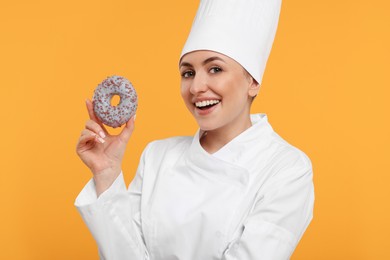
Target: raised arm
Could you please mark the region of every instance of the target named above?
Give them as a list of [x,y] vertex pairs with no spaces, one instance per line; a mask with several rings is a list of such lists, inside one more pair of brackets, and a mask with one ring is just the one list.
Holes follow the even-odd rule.
[[134,129],[134,116],[129,120],[119,135],[110,135],[104,126],[94,113],[92,103],[90,100],[86,100],[86,104],[89,116],[90,119],[86,122],[84,131],[82,131],[76,147],[77,154],[84,163],[92,172],[95,183],[97,196],[98,196],[108,188],[120,174],[123,156],[128,142]]
[[144,260],[149,259],[144,242],[141,228],[140,205],[142,190],[143,169],[144,161],[142,156],[136,175],[127,191],[121,170],[121,165],[126,146],[134,127],[134,118],[130,119],[119,135],[114,136],[109,134],[103,125],[94,115],[91,102],[87,99],[87,108],[91,119],[86,122],[86,127],[82,132],[77,145],[77,152],[80,158],[92,172],[93,177],[82,190],[76,199],[75,204],[81,215],[96,241],[101,259],[125,259]]

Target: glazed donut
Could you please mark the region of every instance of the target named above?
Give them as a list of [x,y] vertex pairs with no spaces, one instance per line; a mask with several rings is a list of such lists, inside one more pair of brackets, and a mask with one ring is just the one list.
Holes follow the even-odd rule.
[[[123,77],[114,75],[115,76],[108,77],[102,82],[98,85],[94,92],[93,101],[93,108],[96,116],[106,125],[110,126],[114,128],[118,127],[126,123],[135,113],[137,108],[138,100],[136,92],[130,81]],[[119,103],[116,107],[111,105],[111,100],[114,95],[119,95],[120,99]]]

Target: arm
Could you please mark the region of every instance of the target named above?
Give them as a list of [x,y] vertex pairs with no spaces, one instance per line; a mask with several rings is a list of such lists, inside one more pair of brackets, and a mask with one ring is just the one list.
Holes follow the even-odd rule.
[[130,119],[119,135],[110,135],[108,131],[94,113],[92,101],[86,99],[86,106],[90,119],[85,123],[85,128],[81,133],[80,137],[76,146],[76,151],[78,155],[83,162],[92,172],[97,196],[98,196],[111,186],[114,181],[119,175],[121,172],[121,165],[126,146],[134,130],[135,116]]
[[312,169],[310,163],[303,166],[297,166],[283,171],[283,173],[277,175],[265,188],[261,195],[259,195],[255,205],[244,223],[241,235],[237,240],[231,242],[224,253],[223,260],[249,260],[253,259],[260,260],[282,260],[289,259],[312,218],[314,199],[314,191],[312,179]]
[[140,206],[142,187],[143,165],[143,155],[137,173],[127,191],[122,172],[109,188],[105,191],[97,198],[95,184],[93,179],[86,185],[77,198],[75,204],[85,222],[97,243],[101,259],[130,259],[134,260],[149,259],[148,254],[143,238],[140,221]]
[[142,185],[143,163],[143,158],[135,178],[127,192],[121,171],[121,166],[123,157],[126,147],[134,128],[134,117],[129,120],[119,135],[110,135],[102,123],[94,113],[91,101],[87,100],[86,105],[90,119],[86,123],[85,129],[82,132],[77,144],[76,149],[77,153],[86,166],[90,169],[93,175],[93,179],[88,183],[79,195],[75,204],[97,243],[101,259],[132,259],[136,260],[149,259],[145,246],[143,242],[139,216]]

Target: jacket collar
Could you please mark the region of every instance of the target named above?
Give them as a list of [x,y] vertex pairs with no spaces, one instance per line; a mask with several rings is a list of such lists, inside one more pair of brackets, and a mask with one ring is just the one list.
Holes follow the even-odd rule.
[[190,168],[194,168],[198,172],[203,172],[207,174],[221,175],[225,178],[234,180],[244,185],[249,181],[250,170],[250,160],[257,155],[256,150],[261,149],[267,146],[266,143],[270,139],[266,136],[274,131],[269,124],[266,114],[255,114],[251,116],[252,126],[233,139],[227,144],[214,154],[210,154],[204,150],[200,143],[200,136],[202,132],[199,128],[193,139],[189,151],[188,149],[187,163]]

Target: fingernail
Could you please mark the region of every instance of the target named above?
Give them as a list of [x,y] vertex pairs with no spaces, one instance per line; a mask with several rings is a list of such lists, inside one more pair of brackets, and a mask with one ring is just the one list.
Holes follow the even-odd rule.
[[105,140],[99,137],[97,137],[98,141],[102,143],[105,143]]
[[133,121],[137,120],[136,119],[136,113],[133,118]]
[[99,134],[101,138],[105,138],[107,136],[103,133],[105,132],[100,131]]

